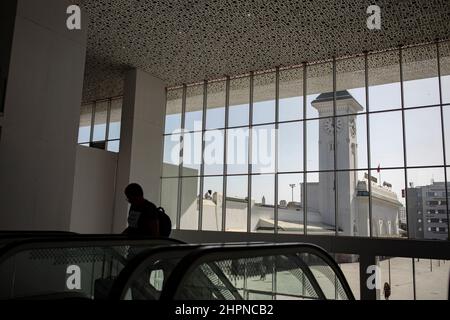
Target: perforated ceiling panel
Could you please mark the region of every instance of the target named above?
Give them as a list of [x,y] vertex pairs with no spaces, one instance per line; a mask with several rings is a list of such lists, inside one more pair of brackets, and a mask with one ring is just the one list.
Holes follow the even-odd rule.
[[[390,48],[402,45],[450,38],[450,0],[444,0],[369,0],[279,0],[156,0],[79,0],[86,10],[90,18],[86,76],[84,90],[84,101],[122,94],[124,71],[131,67],[140,68],[161,79],[169,86],[240,74],[253,70],[261,70],[281,66],[297,65],[304,61],[316,61],[338,56],[358,54],[365,50],[371,51]],[[372,4],[380,5],[382,12],[382,30],[370,30],[366,27],[367,7]]]

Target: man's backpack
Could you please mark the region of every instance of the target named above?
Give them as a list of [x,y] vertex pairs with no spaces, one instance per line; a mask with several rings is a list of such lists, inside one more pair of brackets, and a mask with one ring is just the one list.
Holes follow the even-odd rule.
[[169,237],[172,230],[172,225],[170,217],[165,213],[165,211],[162,207],[158,207],[157,210],[159,224],[159,228],[160,236],[163,237]]

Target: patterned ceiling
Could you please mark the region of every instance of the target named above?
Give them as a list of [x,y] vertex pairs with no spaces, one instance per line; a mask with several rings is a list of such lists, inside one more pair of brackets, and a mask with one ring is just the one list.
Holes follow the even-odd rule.
[[[450,0],[286,0],[136,0],[77,0],[86,10],[89,16],[88,46],[83,100],[86,101],[123,94],[123,73],[131,67],[140,68],[161,79],[169,86],[242,74],[254,70],[262,70],[282,66],[297,65],[304,61],[312,62],[342,56],[358,54],[365,50],[374,51],[393,47],[450,38]],[[366,28],[367,8],[371,3],[381,6],[382,30],[370,30]]]

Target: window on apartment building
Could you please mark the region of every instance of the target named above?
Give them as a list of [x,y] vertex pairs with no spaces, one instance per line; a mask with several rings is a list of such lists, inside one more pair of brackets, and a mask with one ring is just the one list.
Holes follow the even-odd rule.
[[113,152],[119,152],[122,108],[122,98],[114,98],[95,101],[91,103],[84,104],[81,106],[78,139],[78,144],[89,147],[107,150]]

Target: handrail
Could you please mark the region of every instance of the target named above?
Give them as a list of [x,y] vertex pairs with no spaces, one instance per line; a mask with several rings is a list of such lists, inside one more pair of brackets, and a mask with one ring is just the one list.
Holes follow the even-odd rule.
[[[183,258],[177,265],[169,277],[166,284],[161,294],[161,300],[168,301],[174,300],[179,287],[183,284],[189,274],[202,264],[224,259],[241,258],[284,255],[295,255],[299,253],[311,253],[321,258],[333,269],[341,283],[346,294],[349,299],[354,300],[353,294],[341,270],[336,262],[331,257],[328,253],[318,246],[304,243],[287,243],[283,244],[263,244],[239,246],[208,246],[195,250]],[[322,290],[319,288],[318,294],[324,297]]]
[[76,236],[80,234],[78,234],[73,232],[55,231],[11,231],[13,232],[7,231],[0,231],[0,242],[6,240],[22,238],[41,237],[59,237]]
[[99,236],[91,235],[86,236],[82,235],[77,235],[65,238],[59,237],[28,238],[18,240],[11,242],[0,248],[0,264],[10,257],[21,251],[35,249],[58,248],[83,247],[90,247],[99,246],[109,247],[116,246],[137,245],[141,246],[150,245],[154,245],[155,241],[159,241],[163,244],[171,243],[176,244],[185,244],[182,241],[170,238],[133,237],[122,235],[97,235]]
[[[191,251],[202,248],[205,245],[195,244],[186,244],[173,247],[168,246],[153,248],[143,251],[131,259],[120,273],[117,278],[111,290],[109,299],[115,300],[123,298],[125,293],[124,290],[127,288],[134,277],[145,269],[151,261],[153,261],[158,254],[163,253],[170,258],[180,257],[179,256],[175,256],[177,252]],[[236,245],[251,244],[247,242],[235,242],[237,243],[221,244],[207,244],[210,245],[224,245],[231,246]],[[250,243],[253,244],[263,244],[263,242]]]
[[164,254],[167,259],[180,257],[178,253],[190,252],[201,247],[201,245],[195,244],[180,244],[182,245],[170,246],[160,246],[143,251],[138,254],[129,261],[121,271],[114,282],[109,295],[108,300],[122,300],[125,294],[125,290],[133,280],[136,275],[141,273],[149,264],[151,261],[155,261],[155,258],[160,254]]
[[74,232],[69,231],[49,230],[0,230],[0,236],[4,234],[24,234],[22,233],[29,234],[79,234]]

